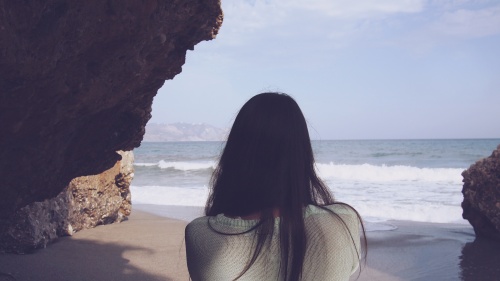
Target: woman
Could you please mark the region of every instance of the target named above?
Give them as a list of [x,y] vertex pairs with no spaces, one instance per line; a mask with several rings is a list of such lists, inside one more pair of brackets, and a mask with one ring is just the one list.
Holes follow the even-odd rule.
[[359,225],[364,233],[359,214],[347,204],[335,202],[327,187],[316,174],[312,149],[305,119],[297,103],[289,95],[278,93],[263,93],[253,97],[241,108],[234,122],[218,164],[212,176],[210,193],[205,210],[206,216],[194,220],[186,228],[186,245],[188,269],[192,280],[262,280],[348,280],[350,275],[358,268],[360,256],[360,244]]

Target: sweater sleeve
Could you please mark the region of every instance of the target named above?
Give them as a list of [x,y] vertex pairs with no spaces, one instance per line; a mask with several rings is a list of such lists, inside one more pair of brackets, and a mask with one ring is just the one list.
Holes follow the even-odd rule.
[[[186,227],[185,235],[187,264],[189,273],[193,281],[209,281],[232,280],[242,272],[246,265],[253,250],[253,232],[251,233],[236,235],[224,235],[216,232],[208,227],[210,217],[203,217],[195,220]],[[260,258],[244,276],[238,280],[268,280],[269,274],[274,272],[274,264],[264,262]],[[216,220],[212,218],[213,225],[219,231],[225,233],[237,233],[243,231],[236,225],[224,225],[218,224]]]
[[308,238],[308,250],[306,254],[306,259],[304,263],[303,280],[348,280],[350,276],[354,273],[359,265],[360,249],[360,244],[359,221],[355,212],[349,207],[342,205],[332,205],[327,208],[334,212],[333,214],[324,210],[318,211],[313,215],[309,216],[306,221],[306,231]]

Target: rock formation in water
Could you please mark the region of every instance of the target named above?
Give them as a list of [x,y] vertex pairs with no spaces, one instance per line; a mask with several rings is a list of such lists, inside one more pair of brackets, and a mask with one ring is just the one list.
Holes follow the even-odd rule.
[[462,203],[463,213],[463,218],[468,220],[473,227],[477,237],[483,237],[492,238],[500,241],[500,144],[492,155],[484,159],[478,161],[468,169],[462,173],[464,185],[462,191],[464,199]]
[[149,0],[140,1],[132,0],[48,0],[44,1],[0,1],[0,229],[0,234],[5,232],[12,223],[13,215],[26,205],[57,196],[76,176],[95,175],[113,167],[120,157],[115,151],[130,151],[141,143],[146,122],[150,119],[152,99],[164,82],[181,72],[187,50],[192,50],[199,41],[214,39],[222,22],[222,13],[219,0],[173,0],[169,1]]
[[123,221],[131,212],[131,196],[129,187],[134,175],[133,163],[134,159],[132,152],[119,152],[122,159],[111,168],[98,175],[78,177],[72,180],[66,188],[56,197],[39,202],[32,203],[22,208],[16,212],[10,225],[0,238],[0,249],[7,252],[26,253],[39,248],[43,248],[55,238],[71,235],[80,230],[94,227],[98,225]]

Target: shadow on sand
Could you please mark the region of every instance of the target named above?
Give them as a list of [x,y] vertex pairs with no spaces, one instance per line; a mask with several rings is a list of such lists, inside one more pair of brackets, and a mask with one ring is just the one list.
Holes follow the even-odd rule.
[[125,246],[120,244],[108,243],[99,243],[95,241],[79,239],[78,240],[67,237],[45,249],[36,251],[32,254],[25,255],[7,254],[0,254],[0,281],[7,281],[50,280],[52,281],[65,280],[70,280],[74,281],[79,280],[125,280],[152,280],[173,280],[164,276],[159,276],[152,273],[144,272],[124,257],[126,252],[133,251],[138,251],[145,255],[149,255],[152,250],[138,247]]

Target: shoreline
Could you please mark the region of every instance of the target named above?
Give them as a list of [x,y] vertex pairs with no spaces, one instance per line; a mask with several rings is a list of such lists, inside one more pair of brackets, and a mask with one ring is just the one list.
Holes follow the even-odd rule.
[[[473,229],[469,224],[453,223],[437,223],[394,220],[389,220],[377,223],[368,223],[373,230],[366,233],[368,244],[368,253],[366,262],[362,261],[361,268],[361,273],[357,272],[352,276],[350,280],[369,281],[424,280],[491,280],[491,276],[500,276],[500,269],[496,269],[500,263],[500,244],[488,240],[476,239]],[[161,216],[166,216],[188,222],[195,218],[203,215],[203,208],[192,206],[168,206],[148,204],[135,204],[137,209]]]
[[[150,205],[146,204],[134,204],[132,213],[128,220],[121,223],[101,226],[93,229],[83,230],[70,237],[61,238],[46,248],[27,255],[0,254],[0,280],[174,280],[189,280],[185,258],[184,229],[188,221],[202,215],[203,207]],[[385,281],[402,280],[492,280],[500,275],[500,243],[483,239],[476,239],[471,226],[464,224],[450,224],[403,221],[388,221],[384,224],[398,227],[392,230],[377,230],[366,232],[369,245],[367,260],[361,264],[361,274],[355,273],[350,280],[381,280]]]
[[[468,281],[487,280],[492,280],[493,276],[500,276],[500,243],[486,239],[477,239],[471,225],[467,223],[438,223],[397,220],[390,220],[376,223],[370,222],[372,230],[366,233],[368,244],[368,253],[366,262],[362,261],[361,268],[361,274],[355,273],[350,280],[368,281],[423,280],[464,280]],[[191,206],[170,206],[147,204],[134,204],[137,209],[161,216],[165,216],[189,222],[195,218],[203,215],[203,207]]]

